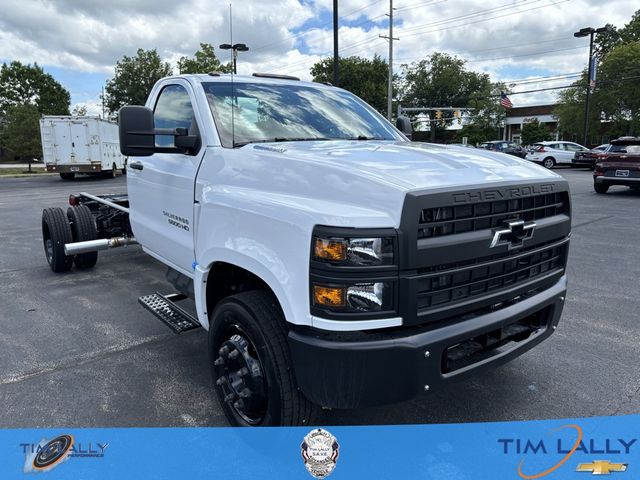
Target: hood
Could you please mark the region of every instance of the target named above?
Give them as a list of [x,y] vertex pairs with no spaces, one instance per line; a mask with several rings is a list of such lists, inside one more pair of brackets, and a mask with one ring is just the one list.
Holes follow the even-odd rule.
[[464,189],[469,186],[480,186],[499,183],[516,185],[538,180],[558,181],[561,177],[535,164],[509,155],[477,149],[405,142],[383,141],[300,141],[252,144],[237,149],[209,148],[198,175],[198,195],[204,195],[206,200],[219,205],[227,203],[236,210],[242,208],[277,218],[287,217],[289,221],[303,225],[315,224],[360,227],[398,227],[407,192],[449,187]]
[[248,145],[254,152],[286,158],[290,161],[312,162],[317,166],[323,165],[332,169],[345,171],[346,176],[361,175],[381,183],[392,184],[397,188],[407,191],[419,189],[453,186],[476,185],[505,181],[524,182],[536,179],[557,179],[561,176],[531,162],[510,155],[472,148],[409,142],[371,141],[312,141],[307,142],[288,142]]

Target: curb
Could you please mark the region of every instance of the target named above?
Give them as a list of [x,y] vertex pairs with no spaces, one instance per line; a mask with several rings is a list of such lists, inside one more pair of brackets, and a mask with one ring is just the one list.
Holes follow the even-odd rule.
[[6,178],[24,178],[24,179],[44,176],[48,176],[59,175],[56,173],[48,173],[44,172],[46,173],[16,174],[10,174],[4,175],[0,174],[0,180]]

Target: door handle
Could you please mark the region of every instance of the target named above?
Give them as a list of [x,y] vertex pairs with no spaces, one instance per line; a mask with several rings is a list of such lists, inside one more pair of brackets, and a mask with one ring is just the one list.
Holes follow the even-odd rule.
[[133,162],[129,164],[128,167],[137,170],[143,170],[144,167],[142,163],[138,162]]

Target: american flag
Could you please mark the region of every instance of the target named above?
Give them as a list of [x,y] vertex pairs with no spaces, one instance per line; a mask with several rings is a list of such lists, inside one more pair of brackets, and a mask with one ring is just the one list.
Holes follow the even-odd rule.
[[511,101],[508,97],[504,92],[501,92],[500,101],[501,106],[505,108],[506,109],[513,108],[513,105]]

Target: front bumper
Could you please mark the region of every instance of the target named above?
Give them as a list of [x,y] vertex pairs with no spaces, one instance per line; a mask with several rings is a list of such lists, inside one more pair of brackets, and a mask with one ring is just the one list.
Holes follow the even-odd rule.
[[[341,338],[339,333],[327,334],[311,331],[290,331],[288,338],[299,387],[310,400],[320,405],[335,408],[356,408],[400,402],[427,390],[432,390],[456,379],[461,379],[490,367],[502,364],[524,353],[551,335],[560,319],[566,293],[566,276],[562,276],[559,281],[546,290],[504,308],[434,329],[422,330],[416,327],[386,332],[360,333],[356,339],[346,334]],[[534,317],[537,327],[512,337],[506,334]],[[470,347],[481,338],[499,340],[491,346],[475,352]],[[470,353],[461,363],[451,362],[453,357],[465,357],[465,349]],[[456,368],[449,368],[455,363]]]

